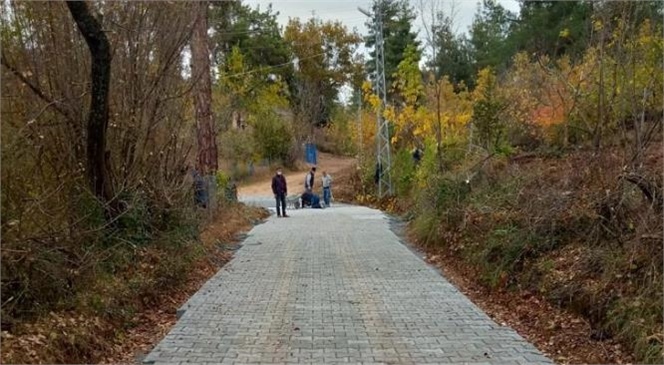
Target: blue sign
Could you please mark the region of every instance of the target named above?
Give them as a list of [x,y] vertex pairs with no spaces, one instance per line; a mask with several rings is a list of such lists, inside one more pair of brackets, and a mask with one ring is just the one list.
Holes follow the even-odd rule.
[[316,145],[312,143],[308,143],[306,144],[305,145],[305,161],[310,164],[316,165],[317,163],[317,152]]

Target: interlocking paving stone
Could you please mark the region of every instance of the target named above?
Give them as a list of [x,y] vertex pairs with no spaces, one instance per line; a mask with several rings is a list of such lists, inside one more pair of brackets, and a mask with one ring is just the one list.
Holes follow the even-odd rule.
[[553,363],[511,329],[495,323],[444,278],[403,245],[390,229],[389,219],[379,211],[364,207],[335,206],[322,210],[289,210],[290,218],[272,218],[252,230],[233,260],[208,281],[181,309],[181,316],[170,332],[145,359],[146,363],[319,364],[323,363],[386,364],[454,363],[511,364]]

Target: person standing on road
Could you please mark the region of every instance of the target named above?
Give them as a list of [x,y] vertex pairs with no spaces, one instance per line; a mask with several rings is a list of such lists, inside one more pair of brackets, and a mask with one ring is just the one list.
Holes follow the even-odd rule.
[[[285,177],[283,176],[281,168],[278,168],[275,175],[272,180],[272,190],[274,194],[276,201],[276,205],[277,213],[278,217],[289,217],[286,213],[286,205],[287,185]],[[281,210],[279,209],[281,205]]]
[[331,176],[326,173],[326,171],[323,171],[322,183],[323,189],[323,199],[326,207],[330,207],[331,190],[331,186],[332,180]]
[[312,192],[314,186],[315,176],[316,167],[314,165],[305,177],[305,184],[304,182],[305,191],[310,192]]

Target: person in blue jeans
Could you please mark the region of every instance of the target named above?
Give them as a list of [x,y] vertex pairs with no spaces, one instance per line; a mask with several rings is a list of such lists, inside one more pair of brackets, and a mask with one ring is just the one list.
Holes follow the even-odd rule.
[[305,207],[309,207],[319,209],[323,208],[320,203],[320,199],[319,196],[311,192],[307,191],[305,191],[301,196],[302,202],[302,206]]
[[322,183],[323,187],[323,198],[325,206],[328,207],[330,206],[331,192],[331,185],[332,179],[330,175],[325,172],[327,171],[323,171]]

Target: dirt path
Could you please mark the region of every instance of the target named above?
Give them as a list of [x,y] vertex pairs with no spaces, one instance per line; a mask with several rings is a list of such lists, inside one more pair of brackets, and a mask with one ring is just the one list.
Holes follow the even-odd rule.
[[[319,153],[314,191],[321,191],[321,180],[322,172],[325,171],[334,179],[337,172],[349,167],[354,163],[355,159],[347,157],[338,156],[325,153]],[[270,173],[264,177],[246,184],[241,184],[238,190],[239,197],[256,196],[272,196],[271,185],[272,174]],[[308,169],[301,171],[284,173],[287,180],[289,193],[301,193],[304,189],[304,179]]]

